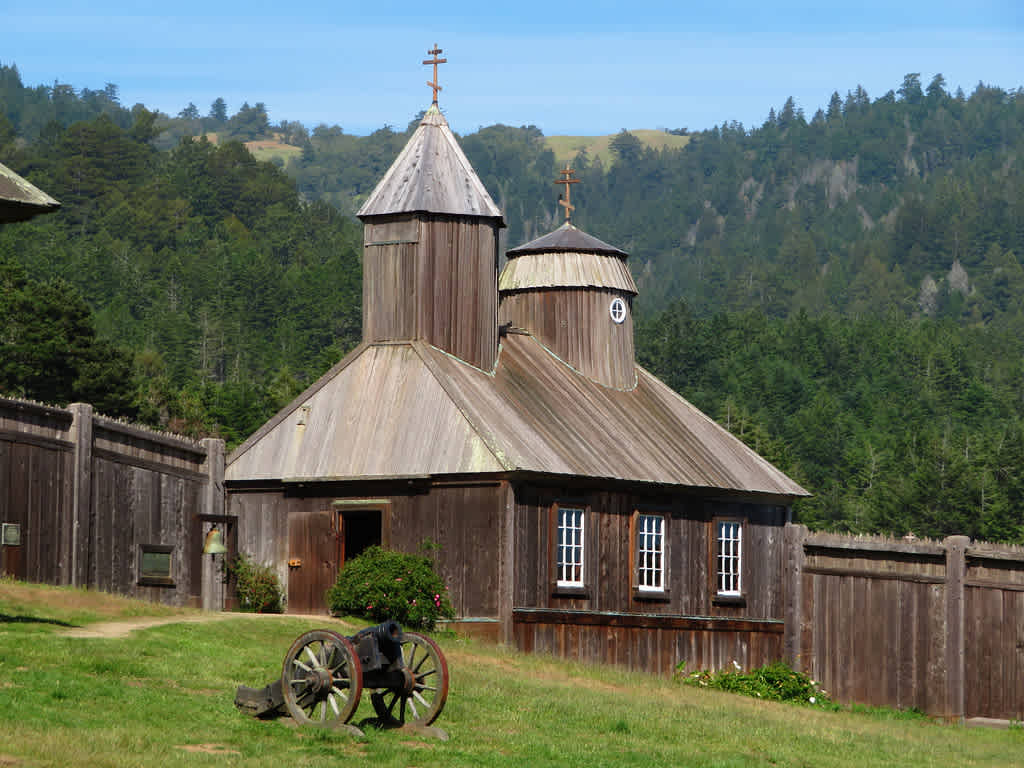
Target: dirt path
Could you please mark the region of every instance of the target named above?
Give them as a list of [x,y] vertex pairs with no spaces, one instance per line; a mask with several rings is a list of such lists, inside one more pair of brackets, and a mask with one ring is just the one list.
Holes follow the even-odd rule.
[[58,634],[63,636],[79,638],[126,638],[134,631],[163,625],[181,623],[202,623],[230,619],[272,620],[279,619],[293,619],[308,620],[324,627],[336,626],[340,629],[348,629],[336,619],[323,615],[275,614],[207,613],[193,615],[160,617],[148,617],[96,623],[85,627],[76,627]]

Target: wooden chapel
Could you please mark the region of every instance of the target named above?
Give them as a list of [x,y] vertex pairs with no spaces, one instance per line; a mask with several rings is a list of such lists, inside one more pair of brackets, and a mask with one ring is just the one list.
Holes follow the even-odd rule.
[[637,291],[624,252],[579,230],[570,222],[572,169],[563,170],[565,224],[547,235],[510,250],[499,278],[499,237],[504,218],[470,165],[438,106],[435,45],[433,101],[408,143],[357,214],[364,224],[363,342],[229,456],[225,474],[228,514],[235,522],[239,549],[277,567],[287,586],[289,612],[326,612],[324,596],[345,561],[373,543],[412,552],[428,539],[440,546],[434,554],[458,615],[454,626],[526,649],[665,672],[681,661],[714,669],[735,659],[747,667],[782,657],[784,528],[792,501],[806,491],[634,362],[632,304]]

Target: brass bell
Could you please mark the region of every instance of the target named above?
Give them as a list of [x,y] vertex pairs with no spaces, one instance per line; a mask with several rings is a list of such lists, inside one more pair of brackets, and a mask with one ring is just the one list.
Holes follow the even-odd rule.
[[213,555],[226,553],[228,551],[223,541],[223,535],[215,524],[206,535],[203,551],[203,554],[208,554]]

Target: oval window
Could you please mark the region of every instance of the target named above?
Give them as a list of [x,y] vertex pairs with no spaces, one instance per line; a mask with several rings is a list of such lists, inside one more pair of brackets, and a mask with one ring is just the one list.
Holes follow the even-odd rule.
[[616,324],[620,324],[626,319],[626,306],[624,300],[617,297],[612,300],[609,311],[612,319]]

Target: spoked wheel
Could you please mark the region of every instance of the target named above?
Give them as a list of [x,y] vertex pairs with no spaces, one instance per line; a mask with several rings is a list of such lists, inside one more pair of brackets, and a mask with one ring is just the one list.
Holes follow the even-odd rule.
[[289,650],[283,663],[282,684],[284,699],[291,716],[300,724],[334,727],[348,722],[358,706],[362,688],[362,675],[359,662],[351,642],[343,636],[329,630],[313,630],[297,638]]
[[376,713],[382,724],[392,726],[411,724],[425,726],[433,722],[441,712],[447,698],[449,679],[445,657],[435,642],[429,638],[412,632],[405,632],[401,646],[404,669],[405,684],[401,690],[382,689],[372,695],[371,700]]

